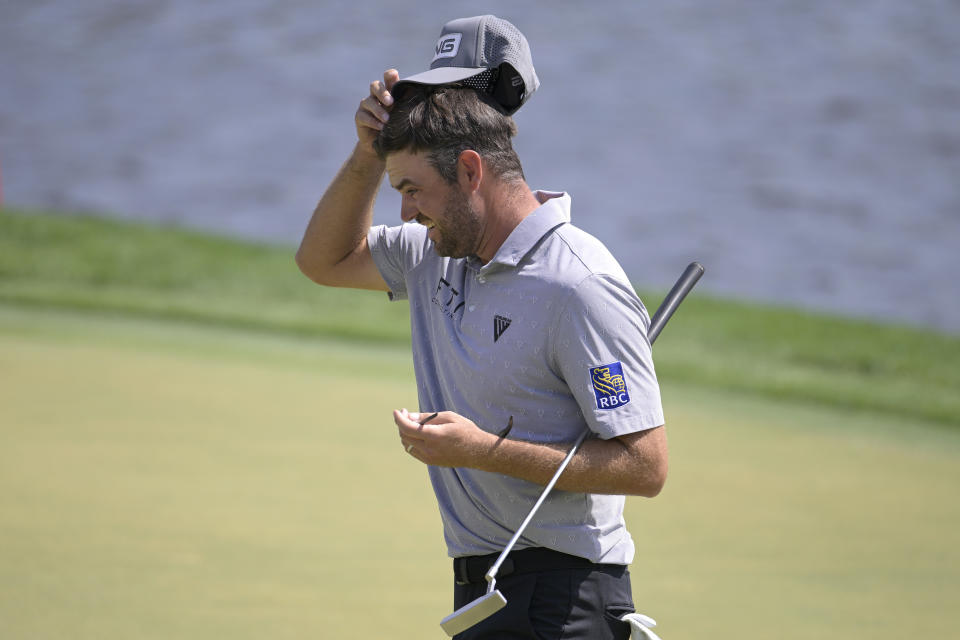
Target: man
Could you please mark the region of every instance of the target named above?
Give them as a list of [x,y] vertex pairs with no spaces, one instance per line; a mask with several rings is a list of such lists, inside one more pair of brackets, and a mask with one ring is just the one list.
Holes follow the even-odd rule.
[[[579,433],[588,426],[593,433],[578,451],[497,577],[508,606],[457,638],[628,638],[631,627],[618,619],[633,610],[628,569],[635,547],[623,521],[624,495],[657,496],[666,478],[667,450],[660,398],[646,334],[650,319],[621,268],[600,242],[569,223],[569,195],[530,190],[510,141],[517,131],[511,116],[539,86],[525,39],[512,24],[489,15],[452,21],[444,26],[430,71],[402,80],[394,69],[373,84],[355,114],[358,144],[321,199],[306,231],[296,259],[302,271],[319,284],[388,291],[391,300],[409,298],[420,411],[397,410],[393,415],[405,453],[427,465],[440,508],[449,555],[454,558],[456,609],[485,593],[483,575],[524,518]],[[402,199],[400,227],[371,227],[374,199],[385,172]]]

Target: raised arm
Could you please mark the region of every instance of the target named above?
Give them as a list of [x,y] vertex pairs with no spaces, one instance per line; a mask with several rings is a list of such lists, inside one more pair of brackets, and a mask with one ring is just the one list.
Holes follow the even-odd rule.
[[355,114],[355,122],[358,138],[355,148],[322,197],[310,220],[296,255],[296,262],[301,271],[312,280],[322,285],[387,291],[388,287],[376,267],[367,243],[366,236],[372,224],[374,202],[385,171],[385,164],[374,151],[373,143],[388,118],[393,99],[390,91],[399,78],[397,71],[392,69],[384,73],[383,81],[376,81],[370,84],[370,94],[362,100]]

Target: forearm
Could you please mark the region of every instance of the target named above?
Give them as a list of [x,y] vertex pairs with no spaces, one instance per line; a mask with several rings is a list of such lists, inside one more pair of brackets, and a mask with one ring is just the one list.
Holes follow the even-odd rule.
[[338,173],[320,200],[310,220],[296,256],[297,264],[306,276],[322,284],[338,285],[334,277],[334,268],[366,245],[366,235],[372,224],[374,202],[385,171],[384,162],[369,150],[358,144]]
[[[607,440],[587,440],[581,446],[559,478],[555,487],[560,490],[589,493],[652,496],[658,495],[666,477],[666,452],[654,438],[639,448],[627,446],[619,438]],[[555,446],[508,440],[502,440],[490,447],[488,455],[477,457],[476,468],[518,477],[540,485],[546,485],[554,474],[569,450],[570,445]]]
[[[546,486],[567,454],[571,445],[548,445],[505,439],[481,429],[473,422],[454,412],[442,411],[431,415],[421,423],[422,414],[395,409],[394,418],[406,453],[429,465],[473,468],[519,478]],[[576,492],[643,496],[652,497],[658,494],[666,480],[668,455],[665,428],[661,426],[605,440],[588,439],[581,446],[559,478],[555,488]]]

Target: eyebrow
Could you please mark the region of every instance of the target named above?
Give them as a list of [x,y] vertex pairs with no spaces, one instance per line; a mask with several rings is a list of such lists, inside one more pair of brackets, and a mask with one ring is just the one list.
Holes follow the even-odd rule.
[[399,183],[395,185],[391,184],[391,185],[395,190],[400,191],[405,187],[409,185],[414,185],[413,181],[407,178],[403,178]]

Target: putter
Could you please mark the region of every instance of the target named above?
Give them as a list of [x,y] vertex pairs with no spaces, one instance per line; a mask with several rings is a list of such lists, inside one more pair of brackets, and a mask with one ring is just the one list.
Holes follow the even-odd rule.
[[[488,586],[484,595],[465,605],[442,620],[441,627],[451,637],[468,629],[502,609],[508,603],[505,597],[496,587],[496,576],[502,564],[548,495],[590,431],[586,428],[578,437],[524,520],[485,575]],[[651,346],[679,305],[704,273],[704,267],[696,262],[691,262],[652,316],[648,333]]]

